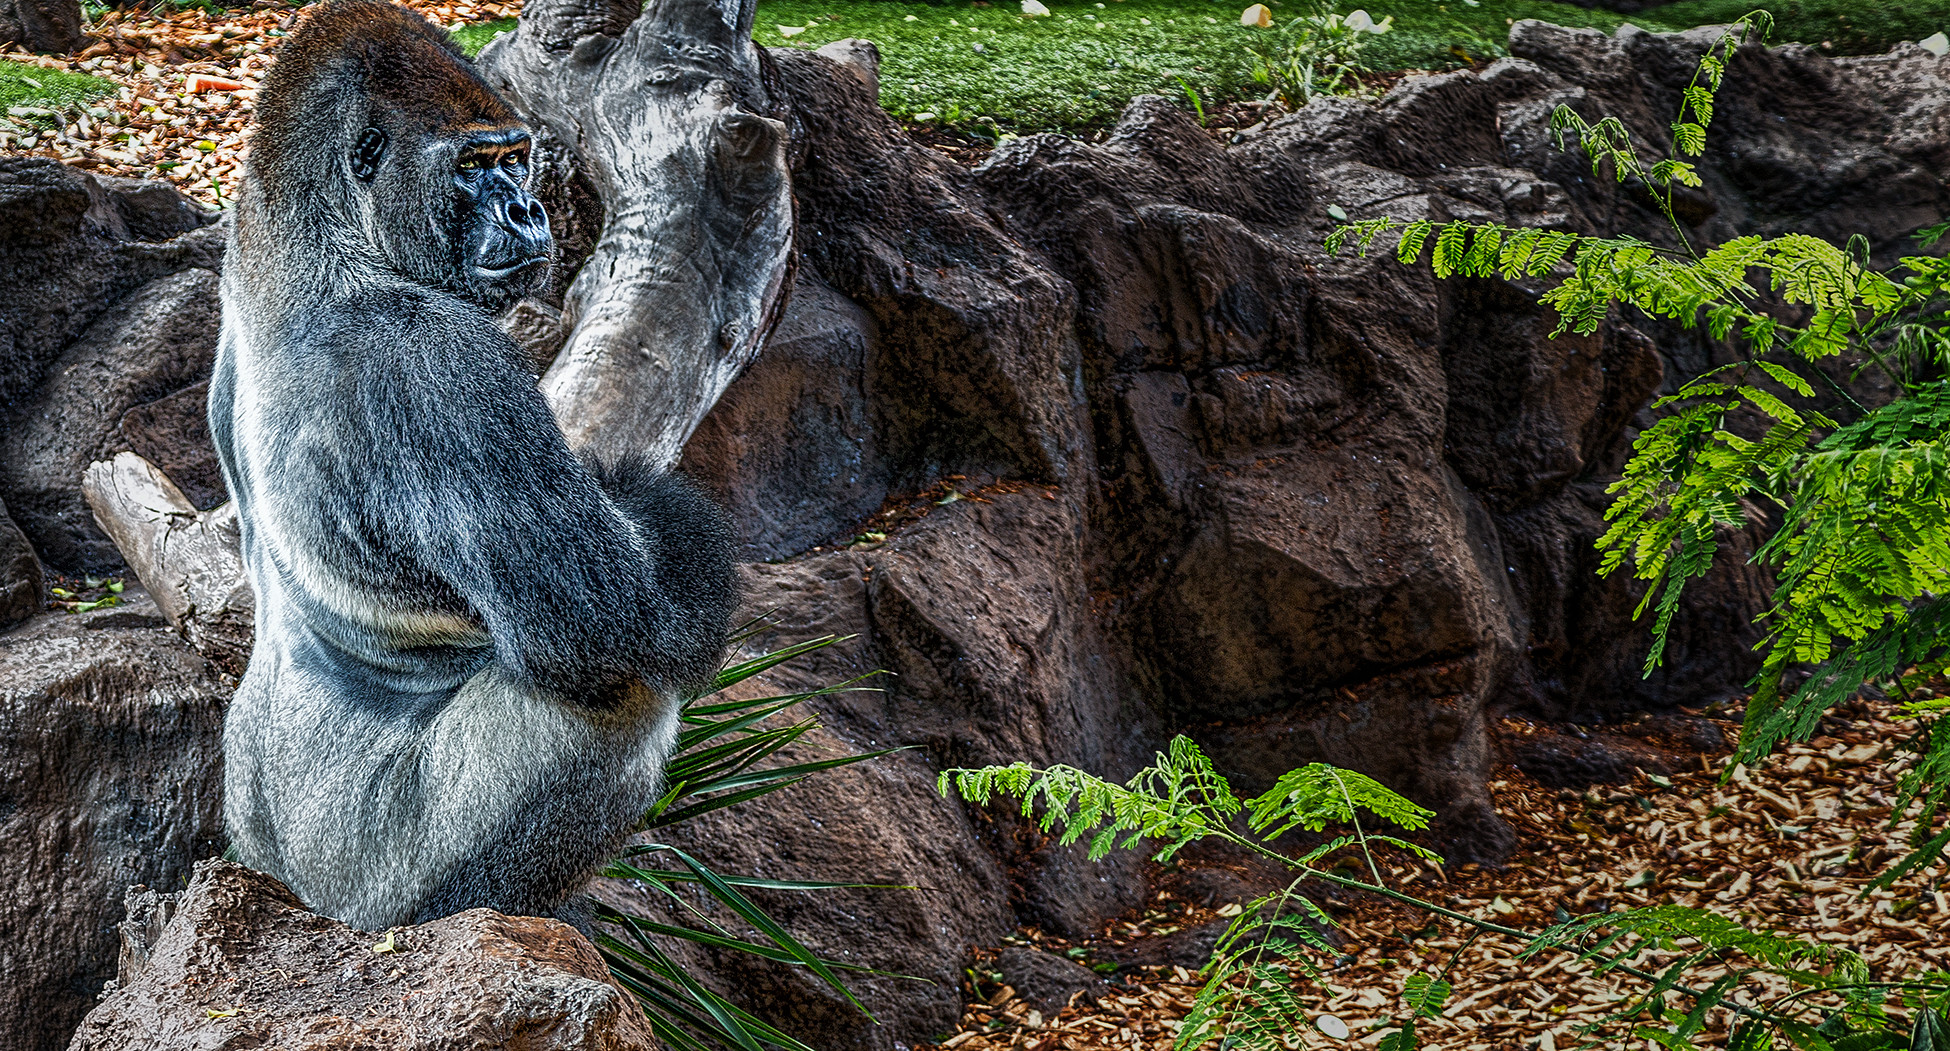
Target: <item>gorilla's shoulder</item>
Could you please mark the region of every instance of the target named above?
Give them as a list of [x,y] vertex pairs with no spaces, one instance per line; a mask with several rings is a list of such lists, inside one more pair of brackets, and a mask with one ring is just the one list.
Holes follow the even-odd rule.
[[306,342],[328,349],[335,357],[385,372],[408,371],[417,381],[437,383],[443,376],[467,377],[472,385],[521,375],[514,367],[520,349],[478,307],[438,290],[407,284],[360,289],[347,295],[330,311],[320,312],[315,329],[305,334]]

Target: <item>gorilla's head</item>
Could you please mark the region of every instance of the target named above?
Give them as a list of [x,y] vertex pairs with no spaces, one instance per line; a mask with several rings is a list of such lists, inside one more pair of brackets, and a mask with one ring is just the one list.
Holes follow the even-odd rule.
[[443,30],[411,11],[378,0],[330,0],[317,6],[285,44],[260,93],[251,165],[268,208],[302,210],[312,226],[355,252],[363,240],[372,263],[420,284],[453,292],[492,311],[541,286],[546,279],[553,244],[545,211],[526,188],[531,136],[512,109],[488,88]]

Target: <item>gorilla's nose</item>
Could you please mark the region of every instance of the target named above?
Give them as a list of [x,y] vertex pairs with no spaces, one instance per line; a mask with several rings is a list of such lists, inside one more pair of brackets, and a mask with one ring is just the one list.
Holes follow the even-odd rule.
[[546,213],[540,202],[524,190],[517,190],[497,198],[492,207],[494,220],[526,254],[547,254],[552,242]]

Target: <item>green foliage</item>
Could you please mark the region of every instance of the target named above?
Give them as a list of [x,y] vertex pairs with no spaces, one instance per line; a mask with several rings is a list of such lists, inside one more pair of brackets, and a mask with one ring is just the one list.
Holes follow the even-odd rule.
[[20,62],[0,60],[0,130],[5,130],[8,123],[25,128],[56,126],[56,118],[86,109],[98,100],[115,93],[116,85],[111,81],[89,75],[39,67]]
[[[1776,590],[1763,620],[1762,667],[1749,703],[1737,759],[1753,763],[1787,739],[1807,739],[1826,710],[1870,682],[1907,692],[1950,666],[1950,569],[1950,260],[1921,254],[1905,257],[1888,273],[1869,269],[1865,242],[1837,246],[1811,236],[1741,237],[1700,253],[1672,212],[1675,189],[1699,181],[1686,159],[1702,152],[1730,50],[1751,33],[1764,35],[1769,19],[1756,11],[1738,21],[1702,58],[1673,123],[1665,159],[1646,165],[1622,122],[1608,117],[1594,124],[1565,107],[1552,117],[1560,148],[1574,138],[1598,173],[1642,180],[1669,221],[1675,245],[1481,224],[1367,220],[1335,230],[1327,247],[1365,251],[1383,235],[1395,233],[1397,258],[1413,264],[1434,231],[1431,265],[1436,275],[1554,279],[1541,298],[1559,313],[1558,332],[1594,333],[1615,303],[1732,341],[1741,359],[1697,377],[1654,405],[1661,417],[1640,433],[1606,516],[1611,526],[1599,541],[1602,574],[1626,568],[1648,585],[1639,613],[1654,612],[1647,673],[1657,666],[1685,587],[1712,568],[1724,532],[1768,522],[1764,506],[1777,509],[1779,525],[1755,557],[1776,570]],[[1919,819],[1913,854],[1880,877],[1886,883],[1935,862],[1949,843],[1950,732],[1937,729],[1941,707],[1911,705],[1918,761],[1907,771],[1893,821],[1911,812]],[[1899,396],[1885,405],[1863,406],[1831,376],[1834,360],[1883,373]],[[1853,416],[1845,424],[1814,408],[1818,390]],[[1784,697],[1785,676],[1796,667],[1813,667],[1812,677]],[[1918,233],[1919,248],[1929,248],[1947,229],[1941,224]]]
[[450,36],[469,58],[476,57],[485,46],[499,36],[516,31],[518,23],[516,19],[499,19],[486,22],[462,25],[450,31]]
[[1290,110],[1306,104],[1316,94],[1350,94],[1362,91],[1361,75],[1372,71],[1361,61],[1361,52],[1370,38],[1392,29],[1392,16],[1376,22],[1362,9],[1341,15],[1328,0],[1316,0],[1312,13],[1292,18],[1273,30],[1270,44],[1251,36],[1245,46],[1253,58],[1253,80],[1267,90],[1266,101],[1277,101]]
[[[761,45],[813,48],[850,36],[872,39],[882,52],[880,103],[898,116],[989,137],[1004,133],[1097,128],[1110,123],[1135,94],[1151,93],[1182,99],[1188,86],[1209,112],[1224,102],[1265,96],[1269,89],[1254,81],[1252,47],[1269,48],[1272,30],[1240,26],[1240,12],[1253,0],[1102,0],[1048,0],[1050,17],[1024,18],[1018,0],[995,0],[984,8],[959,0],[762,0],[754,36]],[[1360,55],[1373,69],[1441,69],[1504,54],[1510,19],[1538,18],[1565,25],[1616,29],[1625,16],[1551,0],[1482,0],[1475,8],[1455,0],[1351,0],[1341,6],[1380,9],[1394,18],[1394,30],[1369,39]],[[1277,0],[1269,5],[1283,21],[1306,11],[1311,1]]]
[[[1254,81],[1252,47],[1269,50],[1269,30],[1241,27],[1237,18],[1249,0],[1109,0],[1099,9],[1092,0],[1050,0],[1051,17],[1023,19],[1017,0],[995,0],[987,8],[953,0],[762,0],[754,34],[760,44],[814,48],[848,36],[874,39],[883,54],[881,103],[892,113],[981,135],[1099,127],[1111,121],[1133,95],[1149,92],[1183,99],[1188,88],[1208,111],[1226,101],[1264,96],[1271,88]],[[1351,0],[1392,16],[1393,30],[1365,41],[1360,63],[1376,70],[1444,69],[1505,56],[1510,23],[1524,18],[1613,31],[1628,17],[1556,0]],[[1871,32],[1878,51],[1897,39],[1919,39],[1950,25],[1950,0],[1863,7],[1853,0],[1787,0],[1776,5],[1785,38],[1852,49]],[[1633,13],[1628,21],[1650,30],[1667,31],[1730,22],[1742,12],[1719,0]],[[513,22],[464,26],[454,35],[471,56]],[[1274,2],[1275,17],[1287,21],[1306,10],[1306,4]]]
[[[1879,54],[1898,42],[1919,40],[1939,31],[1950,30],[1950,0],[1903,0],[1886,3],[1865,3],[1860,0],[1773,0],[1768,6],[1778,21],[1774,39],[1814,44],[1833,54]],[[1686,0],[1649,9],[1636,17],[1664,25],[1702,25],[1731,23],[1752,6],[1752,0]]]
[[[1026,764],[942,772],[938,790],[984,807],[1000,794],[1020,801],[1021,812],[1066,844],[1089,838],[1091,858],[1099,858],[1114,847],[1132,848],[1147,840],[1160,844],[1154,857],[1164,862],[1192,841],[1217,836],[1295,867],[1302,875],[1284,889],[1246,903],[1217,942],[1204,983],[1181,1027],[1175,1048],[1188,1051],[1219,1039],[1246,1051],[1285,1051],[1287,1036],[1313,1024],[1290,987],[1294,973],[1316,974],[1315,957],[1331,959],[1336,953],[1323,934],[1335,922],[1297,888],[1309,878],[1351,886],[1368,886],[1328,870],[1330,860],[1355,847],[1376,872],[1367,844],[1380,841],[1434,859],[1426,849],[1392,836],[1364,832],[1360,814],[1406,829],[1426,829],[1431,813],[1364,775],[1316,763],[1285,774],[1266,793],[1242,801],[1190,738],[1179,736],[1147,767],[1121,786],[1067,765],[1038,769]],[[1297,859],[1281,855],[1263,844],[1295,828],[1318,832],[1341,824],[1348,828]],[[1255,835],[1244,837],[1232,826],[1240,822]]]
[[[597,904],[594,915],[603,925],[597,944],[616,980],[638,998],[661,1042],[678,1051],[813,1051],[807,1046],[739,1007],[695,979],[662,948],[661,939],[675,938],[718,949],[741,952],[810,970],[856,1008],[865,1011],[835,972],[862,968],[826,960],[809,950],[743,890],[814,891],[856,885],[722,875],[678,847],[657,843],[634,844],[604,870],[605,877],[634,882],[641,889],[667,899],[693,922],[671,923]],[[710,701],[712,697],[768,669],[843,639],[824,637],[777,650],[724,669],[705,693],[686,702],[676,748],[666,767],[667,792],[644,816],[641,829],[654,830],[783,789],[814,773],[875,758],[882,752],[795,763],[771,762],[817,724],[810,719],[779,725],[779,718],[814,697],[859,688],[858,680],[785,696]],[[681,892],[690,886],[758,934],[756,939],[739,936]],[[676,867],[651,867],[651,857],[670,857]]]

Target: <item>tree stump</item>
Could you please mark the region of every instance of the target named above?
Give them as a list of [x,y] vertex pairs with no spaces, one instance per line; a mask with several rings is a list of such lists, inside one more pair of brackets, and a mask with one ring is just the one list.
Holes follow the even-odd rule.
[[767,60],[750,38],[756,0],[653,0],[639,10],[636,0],[537,0],[525,6],[518,31],[489,45],[477,61],[484,75],[526,118],[565,146],[601,201],[605,214],[600,238],[566,294],[563,322],[572,332],[540,383],[570,444],[609,457],[636,453],[663,467],[675,462],[691,432],[759,351],[783,309],[792,269],[793,216],[783,94],[769,82]]

